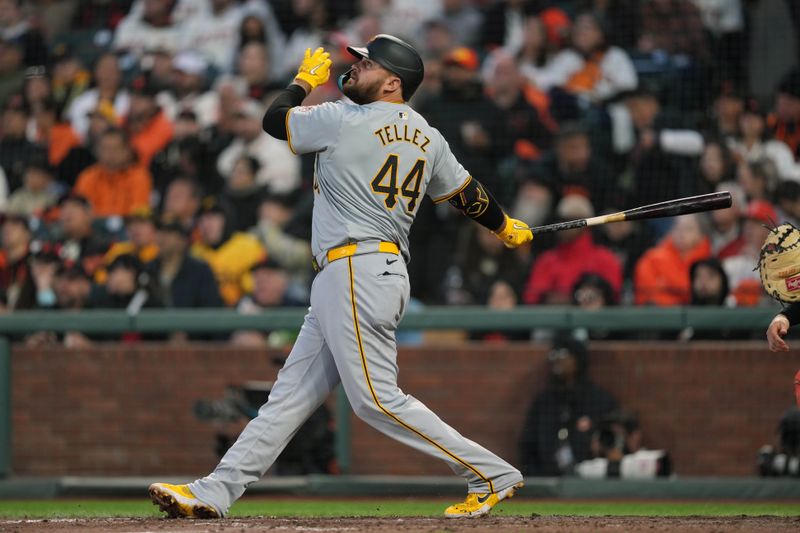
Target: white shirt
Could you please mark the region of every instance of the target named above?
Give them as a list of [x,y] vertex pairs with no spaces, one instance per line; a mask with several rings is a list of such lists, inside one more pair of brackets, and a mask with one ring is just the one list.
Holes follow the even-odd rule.
[[204,55],[209,62],[222,72],[231,72],[231,60],[238,45],[240,27],[244,14],[243,9],[237,5],[233,5],[220,14],[209,13],[194,18],[188,21],[183,32],[182,48],[197,51]]
[[236,163],[242,156],[251,156],[260,162],[261,167],[256,177],[256,182],[260,185],[267,185],[272,193],[286,193],[295,190],[300,184],[300,159],[292,153],[285,141],[276,139],[263,132],[255,140],[248,142],[241,138],[236,138],[220,155],[217,161],[217,168],[221,175],[227,179],[231,174]]
[[[99,101],[99,91],[95,88],[83,93],[74,100],[67,111],[67,115],[72,126],[76,133],[84,140],[86,136],[89,128],[89,120],[88,113],[96,109]],[[130,98],[126,90],[119,90],[115,96],[113,104],[115,114],[120,118],[127,116],[130,104]]]
[[[638,78],[632,62],[626,52],[619,48],[612,46],[605,53],[600,63],[602,77],[588,93],[594,101],[600,101],[608,99],[623,91],[635,89],[638,84]],[[570,77],[581,69],[585,62],[584,58],[574,50],[566,49],[556,54],[548,64],[535,75],[534,79],[538,87],[545,91],[555,87],[563,86],[569,81]]]

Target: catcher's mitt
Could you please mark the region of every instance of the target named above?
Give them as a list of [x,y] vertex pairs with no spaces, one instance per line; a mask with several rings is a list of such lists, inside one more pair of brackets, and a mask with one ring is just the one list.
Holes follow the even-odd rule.
[[781,302],[788,303],[800,301],[800,229],[789,223],[784,223],[776,228],[772,229],[761,248],[758,268],[762,285],[765,291],[771,296]]

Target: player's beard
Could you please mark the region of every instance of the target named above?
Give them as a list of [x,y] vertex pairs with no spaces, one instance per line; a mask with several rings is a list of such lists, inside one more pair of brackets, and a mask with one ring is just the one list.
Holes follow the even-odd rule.
[[385,80],[386,79],[377,79],[365,87],[359,86],[357,81],[351,84],[346,84],[343,88],[343,93],[355,103],[361,105],[367,104],[379,100],[381,88]]

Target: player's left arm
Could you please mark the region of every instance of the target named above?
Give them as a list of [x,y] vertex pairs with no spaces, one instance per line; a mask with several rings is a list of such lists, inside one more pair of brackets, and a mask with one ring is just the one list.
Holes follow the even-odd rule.
[[287,115],[293,107],[299,106],[308,94],[316,87],[325,83],[329,79],[331,63],[328,52],[325,52],[323,48],[317,48],[313,53],[308,48],[293,83],[279,93],[267,111],[262,121],[262,126],[265,132],[278,139],[285,140],[289,138]]

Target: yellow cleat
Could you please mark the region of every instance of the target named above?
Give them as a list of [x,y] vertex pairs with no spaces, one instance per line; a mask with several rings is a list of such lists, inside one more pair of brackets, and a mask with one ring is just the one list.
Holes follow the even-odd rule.
[[513,497],[517,489],[523,487],[523,482],[494,493],[470,493],[464,502],[453,505],[447,508],[444,513],[446,518],[465,518],[476,517],[488,514],[493,507],[502,500]]
[[149,492],[151,499],[154,504],[159,506],[160,510],[166,512],[170,518],[194,518],[207,519],[220,518],[220,514],[211,506],[202,502],[196,498],[187,485],[175,485],[164,483],[155,483],[149,486]]

